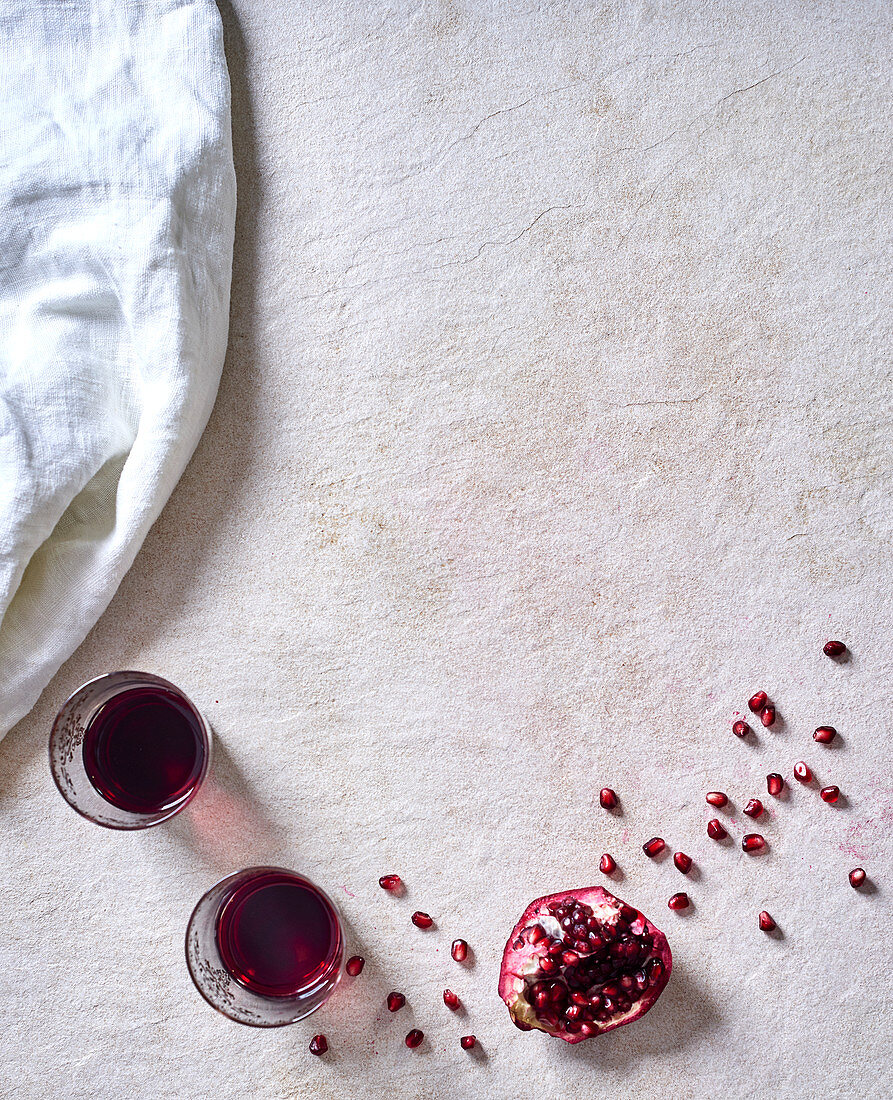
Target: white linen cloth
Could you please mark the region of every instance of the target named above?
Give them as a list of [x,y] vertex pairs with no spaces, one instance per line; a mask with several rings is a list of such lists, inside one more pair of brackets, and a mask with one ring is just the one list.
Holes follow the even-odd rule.
[[226,347],[235,211],[229,92],[220,18],[213,0],[0,0],[0,736],[29,710],[50,678],[102,614],[197,444],[213,404]]

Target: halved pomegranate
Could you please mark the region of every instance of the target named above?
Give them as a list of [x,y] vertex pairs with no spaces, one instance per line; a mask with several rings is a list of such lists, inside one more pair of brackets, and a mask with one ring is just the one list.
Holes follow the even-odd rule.
[[672,967],[672,955],[664,934],[642,914],[600,886],[565,891],[536,899],[527,907],[506,944],[500,973],[499,992],[517,1028],[526,1031],[535,1028],[573,1044],[640,1018],[651,1008],[668,982]]

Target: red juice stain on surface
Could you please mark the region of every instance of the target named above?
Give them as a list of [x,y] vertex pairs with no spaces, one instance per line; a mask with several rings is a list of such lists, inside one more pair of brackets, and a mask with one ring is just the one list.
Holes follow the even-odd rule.
[[165,688],[152,686],[136,688],[116,695],[101,707],[88,724],[83,743],[84,767],[93,786],[108,802],[128,812],[155,813],[175,805],[190,794],[202,775],[206,758],[206,744],[198,715],[181,696]]
[[260,873],[237,888],[222,906],[217,922],[216,934],[218,949],[225,967],[239,983],[256,993],[267,996],[291,996],[310,985],[329,969],[337,952],[339,940],[335,915],[326,899],[311,884],[283,870]]

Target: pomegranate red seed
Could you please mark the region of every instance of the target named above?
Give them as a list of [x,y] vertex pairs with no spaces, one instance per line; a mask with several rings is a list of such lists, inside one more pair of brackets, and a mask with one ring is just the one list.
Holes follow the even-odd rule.
[[388,1010],[393,1013],[397,1011],[405,1005],[406,999],[403,994],[395,991],[388,994],[386,1001]]
[[707,826],[707,834],[711,839],[720,840],[726,838],[728,834],[724,827],[717,819],[712,819]]
[[460,1005],[460,997],[448,988],[443,991],[443,1000],[445,1005],[449,1008],[454,1011],[458,1009]]
[[654,837],[643,845],[643,851],[650,857],[654,858],[664,850],[666,846],[665,841],[659,837]]
[[613,873],[616,869],[616,862],[610,854],[605,853],[601,858],[599,866],[602,873],[609,875]]
[[733,722],[732,729],[733,733],[739,737],[744,738],[751,730],[747,722],[741,720]]
[[452,958],[459,963],[466,961],[468,954],[468,943],[460,938],[452,942],[451,951]]
[[744,814],[752,818],[757,818],[763,813],[764,809],[762,802],[758,799],[754,798],[749,800],[743,811]]
[[766,843],[764,838],[759,834],[746,834],[742,840],[742,849],[747,852],[759,851],[763,849]]
[[398,875],[394,874],[383,875],[379,880],[379,884],[383,890],[392,892],[401,889],[402,881]]
[[674,863],[678,870],[684,874],[687,874],[691,869],[693,862],[691,857],[681,852],[676,852],[673,857]]
[[836,803],[840,794],[839,787],[832,785],[821,789],[820,796],[826,803]]
[[811,781],[813,777],[810,769],[804,761],[798,761],[794,766],[794,776],[802,783],[807,783]]
[[819,726],[815,731],[813,736],[815,741],[820,743],[827,744],[831,742],[836,737],[837,733],[836,728],[829,726]]
[[359,956],[353,956],[347,960],[345,967],[346,972],[351,976],[358,976],[361,972],[364,966],[365,961],[363,957]]
[[416,1048],[423,1042],[424,1034],[420,1029],[413,1029],[406,1035],[405,1042],[406,1046],[412,1049]]
[[687,893],[681,892],[672,895],[668,901],[668,907],[673,910],[682,910],[688,908],[690,903]]
[[473,1049],[476,1045],[476,1037],[473,1035],[469,1035],[460,1037],[460,1044],[463,1050],[468,1050]]
[[844,642],[837,640],[829,640],[823,647],[823,653],[830,657],[837,657],[843,654],[847,648]]
[[710,804],[718,808],[724,807],[728,803],[728,799],[727,795],[721,792],[708,792],[706,795],[706,801]]
[[768,792],[774,796],[780,795],[784,787],[784,779],[779,773],[770,773],[767,777],[767,786]]
[[600,795],[599,797],[601,806],[606,809],[612,809],[616,807],[618,803],[618,799],[616,794],[611,788],[605,788],[600,791]]
[[314,1035],[309,1045],[310,1052],[315,1055],[320,1056],[326,1053],[328,1049],[328,1043],[326,1037],[322,1034]]
[[767,693],[763,691],[759,691],[749,699],[748,704],[749,709],[754,713],[758,713],[765,707],[768,702],[768,697]]
[[760,721],[764,727],[770,727],[775,723],[776,717],[776,711],[774,705],[769,704],[760,711]]
[[433,925],[434,921],[429,915],[423,912],[417,911],[412,914],[411,919],[413,924],[422,929],[428,929]]
[[769,913],[763,910],[759,915],[759,926],[762,931],[772,931],[777,927],[776,923]]
[[853,888],[858,888],[866,881],[866,873],[864,869],[860,868],[855,868],[849,872],[849,882]]

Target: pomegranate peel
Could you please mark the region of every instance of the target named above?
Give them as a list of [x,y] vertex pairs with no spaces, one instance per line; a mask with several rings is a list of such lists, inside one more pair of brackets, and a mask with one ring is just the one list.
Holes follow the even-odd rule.
[[505,946],[498,990],[515,1025],[522,1031],[538,1029],[572,1044],[639,1019],[652,1007],[669,980],[673,960],[665,935],[636,910],[601,887],[596,886],[546,895],[528,905]]

